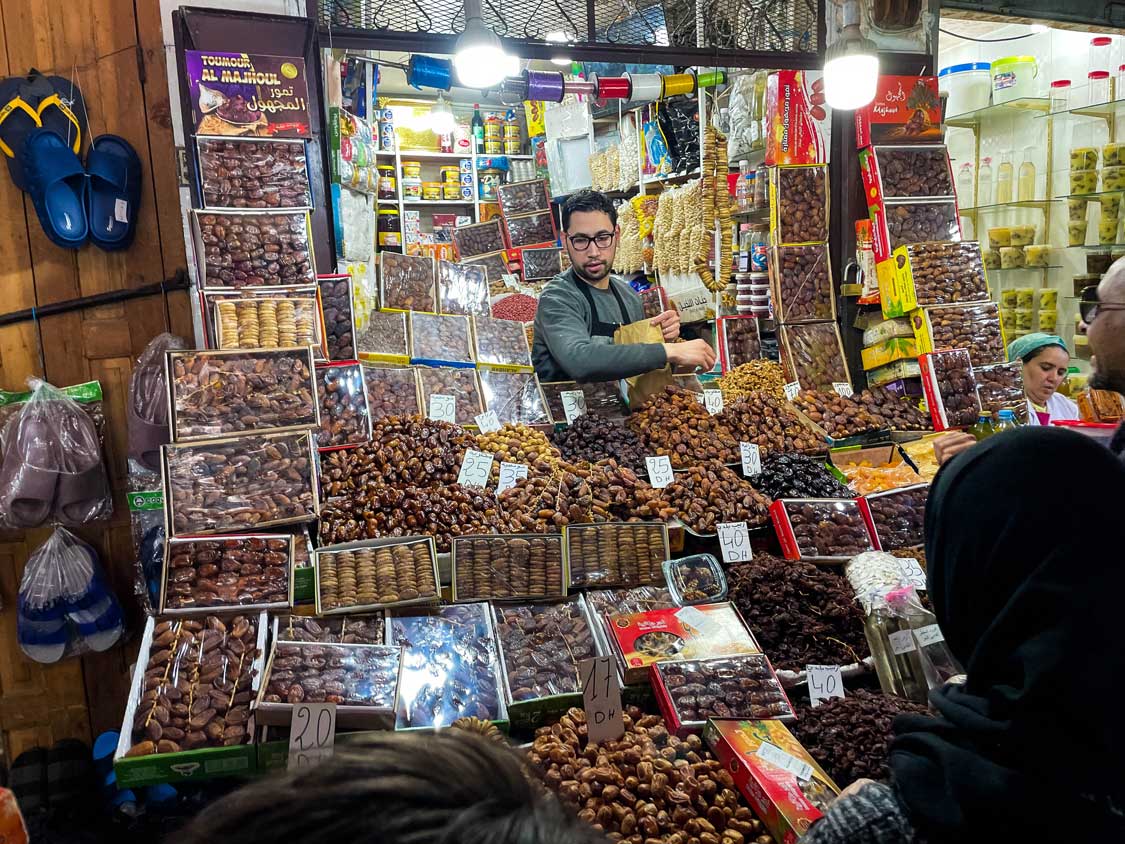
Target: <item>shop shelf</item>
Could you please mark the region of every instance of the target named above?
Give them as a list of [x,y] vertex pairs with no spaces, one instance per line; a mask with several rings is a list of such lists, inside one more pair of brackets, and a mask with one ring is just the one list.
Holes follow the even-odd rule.
[[946,117],[945,122],[946,127],[977,129],[983,123],[1002,117],[1009,117],[1022,114],[1046,113],[1050,107],[1050,100],[1046,98],[1021,98],[1006,103],[994,105],[974,111],[964,113],[950,117]]
[[418,150],[399,150],[398,154],[401,158],[410,159],[456,160],[473,157],[472,153],[445,153],[432,151]]
[[403,202],[404,207],[425,206],[474,206],[474,201],[460,199],[458,200],[408,200]]
[[1120,196],[1125,192],[1122,188],[1117,190],[1095,192],[1091,193],[1073,194],[1060,197],[1060,199],[1075,200],[1086,200],[1091,202],[1098,201],[1101,197],[1108,196]]
[[1057,117],[1067,115],[1105,119],[1114,115],[1121,109],[1125,108],[1125,98],[1083,106],[1077,106],[1070,109],[1053,112],[1043,116]]
[[1062,265],[1047,265],[1049,266],[1031,267],[999,268],[986,270],[987,275],[992,276],[996,274],[1004,274],[1029,271],[1040,272],[1049,270],[1062,269]]
[[975,216],[979,214],[1000,212],[1008,209],[1029,208],[1045,210],[1053,203],[1061,201],[1061,199],[1045,199],[1043,200],[1026,200],[972,207],[960,208],[958,213],[963,216]]
[[1065,248],[1080,249],[1087,251],[1125,250],[1125,243],[1117,243],[1115,244],[1090,244],[1079,246],[1067,247]]

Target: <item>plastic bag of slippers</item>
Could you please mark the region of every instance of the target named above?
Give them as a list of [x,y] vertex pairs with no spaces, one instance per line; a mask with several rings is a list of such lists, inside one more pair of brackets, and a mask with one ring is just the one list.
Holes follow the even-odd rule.
[[34,379],[30,382],[32,396],[5,429],[4,457],[0,469],[0,520],[4,525],[18,529],[34,528],[51,521],[74,527],[112,515],[112,499],[95,425],[79,405],[49,383]]
[[94,549],[64,528],[56,528],[48,540],[31,555],[24,570],[19,589],[17,621],[17,637],[21,650],[30,658],[41,663],[54,663],[67,656],[107,650],[119,641],[123,632],[123,619],[120,605],[106,580]]
[[151,473],[160,473],[160,446],[171,441],[165,359],[167,351],[187,349],[186,342],[178,336],[168,333],[162,333],[151,340],[139,357],[131,375],[127,411],[129,450],[129,458]]

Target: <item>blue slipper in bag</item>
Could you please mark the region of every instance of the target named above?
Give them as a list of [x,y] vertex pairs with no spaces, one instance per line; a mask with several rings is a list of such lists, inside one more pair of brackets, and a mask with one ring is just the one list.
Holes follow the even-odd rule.
[[133,147],[126,141],[118,136],[106,134],[93,139],[87,155],[86,170],[89,176],[87,206],[91,241],[104,251],[116,251],[126,249],[133,241],[136,225],[136,213],[141,195],[141,162]]
[[53,242],[63,248],[79,249],[85,242],[90,234],[84,201],[87,184],[86,173],[79,159],[59,135],[48,129],[38,129],[29,134],[24,143],[22,158],[27,187],[43,230]]

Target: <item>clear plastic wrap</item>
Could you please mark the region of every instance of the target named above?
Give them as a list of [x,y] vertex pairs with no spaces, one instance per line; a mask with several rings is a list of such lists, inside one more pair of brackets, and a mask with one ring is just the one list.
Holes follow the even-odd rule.
[[947,149],[944,145],[926,146],[877,146],[873,148],[878,167],[883,196],[890,198],[954,196],[952,172]]
[[834,322],[821,322],[779,326],[778,330],[783,362],[791,379],[798,382],[803,390],[831,390],[834,383],[847,383],[851,382],[837,326]]
[[229,139],[200,137],[196,140],[204,208],[210,209],[255,208],[303,208],[313,206],[306,163],[305,144],[302,140],[288,141],[269,139]]
[[[89,416],[95,427],[100,445],[104,448],[106,420],[104,408],[102,388],[100,382],[96,380],[60,388],[63,394],[77,403],[82,410]],[[0,389],[0,450],[6,450],[10,441],[8,426],[20,413],[32,395],[32,391],[14,392]]]
[[925,242],[958,242],[961,238],[955,201],[951,200],[931,202],[910,202],[886,203],[885,216],[890,249],[892,251],[903,245]]
[[491,253],[462,260],[462,263],[472,266],[483,266],[491,290],[492,285],[503,284],[504,276],[510,272],[509,265],[504,251],[497,251]]
[[333,361],[355,360],[357,356],[356,333],[353,305],[352,280],[350,275],[320,277],[318,281],[324,322],[328,360]]
[[317,610],[322,613],[334,613],[378,608],[411,603],[436,603],[439,597],[437,562],[432,540],[418,538],[404,541],[378,542],[322,548],[316,551],[317,591]]
[[925,309],[924,313],[933,350],[968,349],[973,366],[983,366],[1004,361],[1006,355],[998,305],[994,302],[980,302],[982,303],[939,306]]
[[665,582],[662,564],[669,556],[667,528],[664,524],[638,523],[605,523],[594,525],[569,525],[565,533],[571,587],[625,587],[661,584]]
[[232,618],[210,615],[200,619],[166,619],[154,623],[147,653],[140,653],[144,663],[144,681],[133,709],[131,746],[124,756],[132,757],[247,744],[252,741],[251,709],[259,666],[259,617],[238,615]]
[[152,339],[139,356],[131,374],[127,408],[129,458],[150,472],[160,472],[160,446],[171,441],[168,413],[168,382],[165,364],[166,351],[187,349],[186,340],[170,333],[161,333]]
[[318,448],[329,448],[356,444],[369,441],[372,435],[371,421],[363,372],[358,362],[329,364],[317,367],[316,380],[320,412],[320,425],[317,437]]
[[401,310],[436,311],[435,278],[434,260],[429,257],[408,255],[384,251],[379,253],[380,304],[382,308]]
[[475,417],[484,411],[481,389],[479,387],[476,369],[463,369],[420,367],[417,370],[421,390],[422,410],[423,414],[428,415],[431,395],[448,395],[455,399],[455,420],[458,425],[471,425],[475,423]]
[[493,605],[509,704],[563,694],[575,694],[581,691],[578,667],[581,660],[596,656],[595,639],[587,622],[581,598],[571,598],[554,603],[537,603],[518,605]]
[[724,374],[738,366],[762,357],[758,319],[750,316],[725,316],[719,318],[717,322],[720,360]]
[[579,384],[573,381],[541,383],[553,418],[557,422],[565,422],[566,417],[562,393],[580,391],[585,401],[585,412],[607,416],[611,418],[624,418],[627,410],[618,382],[595,382]]
[[747,654],[738,656],[668,663],[655,663],[660,685],[658,701],[672,707],[677,724],[701,727],[709,718],[762,720],[796,717],[795,712],[769,662],[764,654]]
[[980,409],[976,393],[969,350],[964,349],[954,349],[924,354],[921,359],[923,383],[927,393],[927,400],[936,430],[971,426],[976,420]]
[[440,312],[444,314],[477,315],[487,315],[489,311],[489,294],[487,273],[483,267],[439,261],[437,267],[437,278]]
[[865,501],[871,515],[877,541],[882,551],[891,551],[920,546],[924,542],[923,521],[929,489],[928,484],[917,484],[866,496]]
[[3,462],[0,468],[0,520],[5,526],[20,529],[39,527],[50,519],[69,526],[78,526],[112,515],[113,504],[97,430],[90,416],[62,391],[43,381],[33,378],[28,380],[32,395],[5,425]]
[[666,587],[654,586],[642,586],[629,589],[605,590],[596,590],[585,592],[584,596],[595,617],[599,618],[608,613],[637,613],[657,609],[671,608],[677,605]]
[[315,293],[305,297],[287,296],[274,296],[259,298],[221,299],[214,303],[216,344],[219,349],[289,348],[299,346],[314,346],[319,353],[323,354],[323,341],[321,331],[320,310]]
[[553,214],[549,211],[542,211],[524,215],[504,218],[504,222],[508,237],[509,245],[514,248],[555,242],[557,238]]
[[847,559],[874,548],[865,518],[857,501],[844,499],[780,499],[771,509],[783,549],[789,559],[837,561]]
[[526,332],[522,323],[511,320],[496,319],[478,315],[473,318],[474,335],[476,339],[476,359],[480,364],[526,367],[531,368],[531,359]]
[[200,444],[165,446],[164,458],[166,465],[165,494],[172,534],[176,536],[244,531],[271,525],[314,520],[319,510],[314,451],[311,432],[252,435]]
[[523,279],[527,281],[551,279],[562,272],[562,247],[551,247],[528,247],[521,250]]
[[560,535],[513,534],[507,535],[460,537],[452,539],[453,601],[480,600],[531,600],[565,596],[563,541]]
[[835,318],[834,296],[827,243],[809,245],[774,247],[768,264],[773,285],[772,299],[777,320],[786,323],[823,320],[831,320]]
[[505,218],[514,215],[549,210],[551,206],[551,199],[547,180],[532,180],[534,181],[518,182],[498,186],[497,194],[501,210]]
[[393,611],[390,626],[391,644],[404,646],[395,728],[445,727],[462,717],[475,717],[485,720],[501,720],[504,711],[501,702],[498,655],[493,634],[491,617],[487,603],[474,603],[417,612]]
[[690,556],[663,562],[663,569],[668,588],[675,603],[680,606],[692,604],[722,601],[726,599],[728,591],[726,578],[721,566],[712,554],[696,554]]
[[295,537],[291,536],[248,535],[224,537],[220,539],[171,539],[168,545],[160,614],[190,614],[233,607],[268,609],[290,606],[291,600],[291,575]]
[[873,600],[877,596],[892,590],[910,585],[909,579],[906,575],[899,559],[892,554],[880,551],[869,551],[858,555],[849,560],[845,567],[845,575],[865,613],[870,613]]
[[[317,424],[318,417],[314,386],[314,366],[311,351],[306,347],[265,351],[175,351],[169,354],[173,438],[178,442],[218,437],[252,431],[263,433],[278,429],[307,428]],[[166,394],[163,398],[166,409],[169,401]]]
[[369,411],[372,421],[391,416],[404,416],[417,415],[422,413],[418,392],[418,385],[415,371],[407,367],[394,367],[363,364],[363,373],[366,384]]
[[504,239],[501,219],[497,217],[488,221],[467,226],[459,226],[452,231],[452,238],[459,258],[463,260],[469,258],[497,252],[505,249],[506,245]]
[[923,608],[914,589],[907,586],[873,596],[871,611],[865,625],[881,687],[884,692],[924,703],[928,701],[929,692],[939,688],[954,677],[965,673],[946,644],[933,614]]
[[357,339],[358,354],[362,356],[409,359],[409,347],[407,327],[407,314],[399,312],[372,311],[368,319],[368,323]]
[[316,280],[309,238],[308,214],[304,211],[281,213],[209,212],[196,212],[194,219],[198,244],[197,253],[203,264],[202,276],[204,288],[228,288],[263,287],[312,283]]
[[979,403],[981,410],[995,415],[1002,409],[1012,410],[1020,424],[1026,424],[1028,414],[1022,374],[1022,361],[1007,362],[981,367],[973,367],[973,376]]
[[770,193],[771,224],[777,244],[825,243],[828,239],[828,165],[777,166],[770,169],[771,177]]
[[486,409],[494,411],[501,424],[545,425],[552,424],[536,374],[527,372],[513,372],[483,369],[479,373]]
[[130,515],[130,523],[134,552],[134,592],[145,615],[155,615],[159,607],[165,552],[164,498],[159,475],[143,471],[130,471],[127,481],[126,500]]
[[410,314],[410,324],[412,359],[421,362],[456,363],[473,363],[474,357],[469,317],[458,315],[441,315],[416,311]]
[[385,636],[385,616],[382,610],[367,614],[350,616],[324,617],[317,617],[290,615],[280,620],[276,633],[276,642],[311,642],[349,644],[383,644]]
[[[942,305],[959,302],[987,301],[990,296],[985,276],[983,259],[979,242],[963,242],[959,243],[924,243],[912,244],[907,247],[907,260],[914,289],[914,297],[918,306]],[[900,271],[905,266],[903,260],[896,258]]]
[[97,553],[92,547],[64,528],[56,528],[45,542],[29,556],[21,577],[18,596],[16,634],[20,648],[29,659],[46,664],[54,663],[67,656],[106,651],[119,641],[125,629],[121,608],[99,562]]

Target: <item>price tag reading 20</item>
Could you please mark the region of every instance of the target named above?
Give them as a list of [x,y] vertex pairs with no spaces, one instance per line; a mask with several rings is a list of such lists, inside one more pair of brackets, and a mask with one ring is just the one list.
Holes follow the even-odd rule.
[[717,528],[721,552],[724,563],[733,563],[746,562],[752,560],[752,553],[746,521],[728,523],[718,523]]
[[494,459],[494,455],[467,448],[458,477],[457,482],[463,486],[470,486],[487,487]]
[[431,394],[429,398],[428,417],[433,420],[446,422],[456,424],[456,401],[454,396],[439,394]]
[[332,756],[334,749],[334,741],[337,711],[335,703],[302,703],[294,706],[290,728],[290,740],[287,766],[289,770],[312,766]]
[[670,458],[666,455],[645,457],[651,487],[659,489],[664,488],[671,484],[674,478],[673,470],[670,462]]

